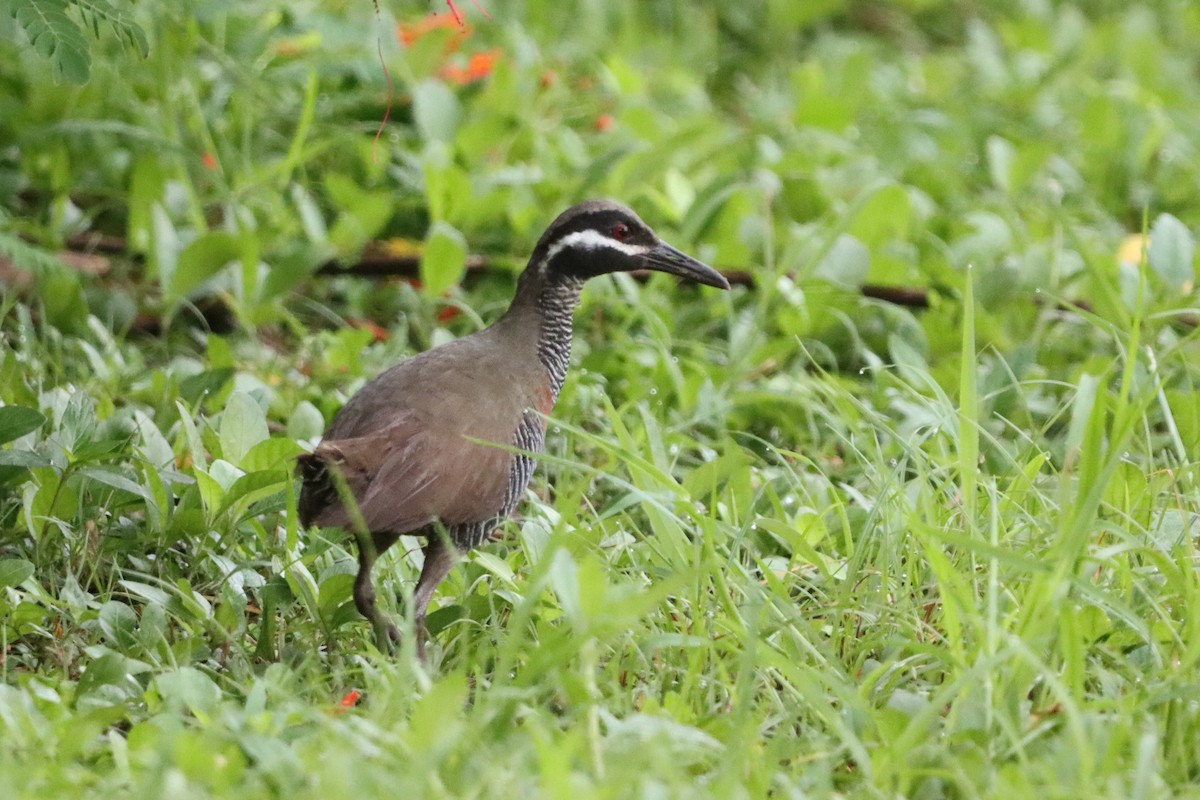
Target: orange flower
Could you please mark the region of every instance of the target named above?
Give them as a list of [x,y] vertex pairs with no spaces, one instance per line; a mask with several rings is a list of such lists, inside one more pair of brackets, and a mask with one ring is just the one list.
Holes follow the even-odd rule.
[[201,157],[201,162],[204,168],[210,171],[216,171],[218,168],[218,163],[214,155],[209,152],[204,152]]
[[611,114],[603,113],[597,116],[593,124],[596,131],[603,133],[606,132],[612,128],[615,122],[614,118]]
[[356,706],[361,696],[357,690],[350,690],[342,697],[337,705],[333,709],[333,714],[340,714]]
[[501,53],[500,49],[496,49],[474,54],[470,58],[465,68],[452,64],[447,64],[440,69],[438,75],[447,81],[462,86],[476,82],[490,75]]

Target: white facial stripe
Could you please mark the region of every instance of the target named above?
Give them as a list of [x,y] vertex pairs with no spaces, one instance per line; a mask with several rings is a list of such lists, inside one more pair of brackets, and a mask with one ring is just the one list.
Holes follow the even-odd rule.
[[629,256],[636,256],[647,252],[650,248],[646,246],[624,243],[608,237],[595,230],[589,229],[572,233],[564,237],[551,247],[538,266],[538,271],[543,271],[562,250],[571,247],[579,247],[585,250],[591,251],[603,248],[615,250]]

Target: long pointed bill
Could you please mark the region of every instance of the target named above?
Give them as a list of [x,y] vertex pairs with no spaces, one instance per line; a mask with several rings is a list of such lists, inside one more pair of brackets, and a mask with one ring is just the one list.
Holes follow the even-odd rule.
[[711,267],[660,241],[657,245],[639,256],[644,268],[673,274],[695,282],[727,290],[731,287],[725,277]]

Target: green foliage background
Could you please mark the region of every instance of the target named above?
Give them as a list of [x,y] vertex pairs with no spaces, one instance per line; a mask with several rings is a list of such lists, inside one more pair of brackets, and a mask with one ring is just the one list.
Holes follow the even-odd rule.
[[[440,4],[252,0],[165,4],[8,0],[0,4],[0,638],[0,794],[7,796],[829,797],[1168,797],[1200,792],[1200,575],[1197,562],[1200,419],[1195,234],[1200,227],[1200,8],[1188,2],[681,2],[677,0],[484,3],[491,21],[465,2],[469,35],[442,26],[401,47],[394,24],[414,25]],[[753,280],[729,294],[619,276],[589,284],[578,316],[574,363],[530,497],[502,541],[471,554],[435,596],[431,668],[377,654],[349,599],[355,563],[348,541],[295,527],[292,463],[349,395],[386,364],[494,320],[541,229],[569,203],[599,194],[632,204],[670,243]],[[336,274],[381,239],[389,253],[419,257],[419,283]],[[380,597],[399,615],[419,569],[419,554],[398,547],[379,568]],[[62,263],[99,242],[118,243],[96,276]],[[879,287],[921,290],[925,309],[871,299]],[[496,59],[485,78],[459,85],[472,56]],[[395,104],[377,146],[388,90],[376,46],[387,63]],[[468,252],[483,256],[489,268],[467,273]]]

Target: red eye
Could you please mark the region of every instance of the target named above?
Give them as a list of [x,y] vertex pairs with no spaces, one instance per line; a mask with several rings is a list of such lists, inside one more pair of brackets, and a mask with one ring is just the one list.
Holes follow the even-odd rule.
[[619,241],[624,241],[630,236],[630,228],[624,223],[618,223],[612,228],[611,237]]

